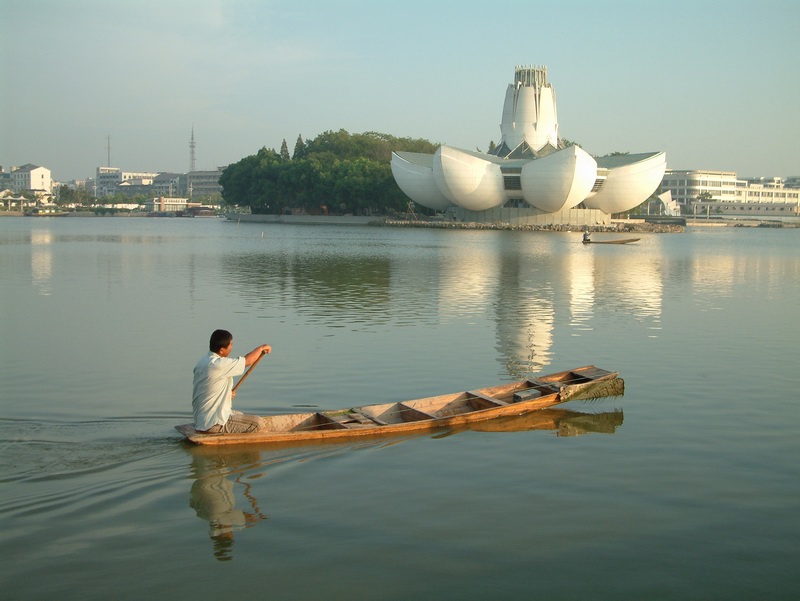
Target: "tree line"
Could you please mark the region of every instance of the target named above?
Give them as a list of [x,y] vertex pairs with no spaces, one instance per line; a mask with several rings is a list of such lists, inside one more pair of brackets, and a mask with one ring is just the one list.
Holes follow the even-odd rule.
[[433,154],[440,145],[423,139],[399,138],[386,134],[375,132],[351,134],[341,128],[338,132],[327,131],[308,141],[298,136],[293,153],[289,154],[287,142],[283,140],[280,151],[263,147],[256,153],[228,166],[221,175],[219,182],[223,188],[223,199],[226,204],[249,207],[253,213],[274,214],[293,212],[366,215],[371,214],[387,214],[406,211],[408,199],[395,182],[390,167],[392,151],[406,151]]

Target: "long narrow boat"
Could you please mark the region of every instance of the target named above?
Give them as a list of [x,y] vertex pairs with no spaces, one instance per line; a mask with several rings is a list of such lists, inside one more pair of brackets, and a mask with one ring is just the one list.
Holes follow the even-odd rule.
[[615,373],[591,365],[530,379],[484,388],[406,401],[353,407],[346,409],[264,416],[265,428],[257,432],[244,434],[199,432],[190,424],[177,425],[175,429],[196,444],[211,445],[288,443],[312,440],[337,440],[360,437],[399,434],[454,426],[525,413],[553,406],[573,400],[582,400],[623,395],[625,382]]
[[630,238],[626,239],[606,240],[588,240],[584,239],[582,244],[627,244],[639,241],[641,238]]

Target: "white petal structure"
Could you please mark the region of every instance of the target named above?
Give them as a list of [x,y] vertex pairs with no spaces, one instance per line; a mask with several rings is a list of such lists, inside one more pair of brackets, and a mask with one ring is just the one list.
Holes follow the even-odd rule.
[[521,188],[524,200],[529,204],[546,212],[554,212],[575,207],[583,201],[593,188],[597,174],[597,163],[590,155],[577,146],[572,146],[539,159],[526,162],[521,169]]
[[434,155],[433,166],[433,177],[440,191],[455,204],[471,211],[482,211],[501,206],[508,200],[503,183],[503,176],[499,164],[487,160],[476,153],[471,153],[446,146],[441,146]]
[[555,92],[547,80],[547,69],[543,67],[516,67],[514,83],[507,88],[502,116],[500,143],[491,155],[442,145],[433,155],[398,151],[393,153],[391,164],[393,175],[401,190],[415,202],[430,209],[443,210],[451,206],[479,212],[502,207],[511,201],[517,207],[521,201],[546,213],[554,213],[580,205],[610,214],[627,211],[639,205],[657,189],[666,169],[666,155],[662,152],[594,158],[578,146],[563,147],[559,141]]
[[398,185],[405,194],[415,202],[425,207],[437,210],[442,210],[454,205],[439,189],[434,181],[432,168],[433,160],[433,155],[407,152],[394,152],[392,156],[391,167],[393,175]]
[[666,167],[666,155],[663,151],[645,154],[609,156],[598,159],[598,165],[607,169],[607,177],[597,191],[590,193],[584,201],[584,207],[599,209],[607,213],[617,213],[627,211],[639,205],[651,195],[658,187],[663,178]]

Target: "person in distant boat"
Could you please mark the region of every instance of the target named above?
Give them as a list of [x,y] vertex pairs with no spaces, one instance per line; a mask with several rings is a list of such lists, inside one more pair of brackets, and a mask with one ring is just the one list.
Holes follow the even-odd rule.
[[243,375],[246,367],[252,365],[262,354],[271,352],[271,345],[260,345],[244,356],[230,357],[233,340],[232,334],[225,330],[215,330],[211,335],[208,354],[199,360],[194,368],[192,404],[196,431],[212,433],[244,433],[255,432],[265,427],[262,418],[252,415],[248,415],[232,409],[232,401],[235,394],[232,390],[234,377]]
[[585,230],[583,234],[583,242],[586,243],[590,242],[590,232],[587,230]]

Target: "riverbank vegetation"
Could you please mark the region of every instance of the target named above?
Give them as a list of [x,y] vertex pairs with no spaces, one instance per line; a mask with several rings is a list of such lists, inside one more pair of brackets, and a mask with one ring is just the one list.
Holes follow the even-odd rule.
[[400,138],[377,132],[351,134],[342,129],[336,132],[327,131],[308,141],[298,137],[291,156],[285,139],[279,151],[263,147],[256,153],[228,166],[223,172],[219,181],[223,188],[223,199],[226,204],[249,207],[254,214],[284,214],[288,213],[369,215],[405,212],[408,199],[398,187],[392,175],[390,164],[392,151],[407,151],[433,154],[440,145],[423,139]]

